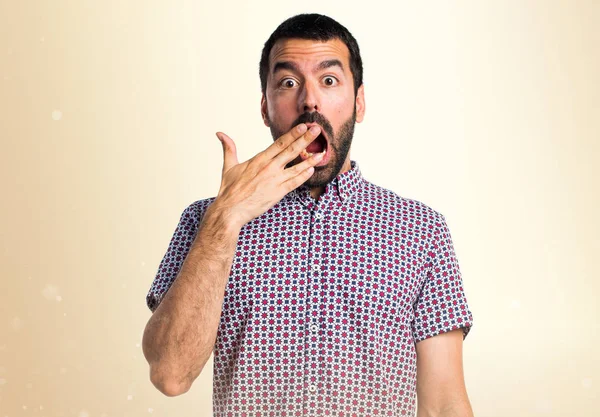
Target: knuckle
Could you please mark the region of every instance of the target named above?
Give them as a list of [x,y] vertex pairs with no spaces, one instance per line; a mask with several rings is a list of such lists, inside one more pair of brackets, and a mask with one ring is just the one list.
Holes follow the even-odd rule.
[[303,164],[301,162],[300,164],[296,164],[293,168],[293,172],[294,176],[300,174],[302,171],[303,170],[302,167]]
[[246,167],[252,170],[258,170],[262,164],[262,160],[260,157],[260,155],[256,155],[249,160]]
[[281,150],[285,149],[286,145],[285,138],[283,137],[281,137],[275,141],[276,146]]
[[289,152],[293,154],[296,154],[301,152],[306,146],[307,145],[301,142],[296,142],[291,146],[289,147],[290,151]]
[[241,172],[240,176],[246,177],[248,178],[252,178],[256,177],[256,176],[259,171],[259,169],[255,162],[253,163],[248,163],[248,164]]
[[291,181],[286,182],[285,190],[289,193],[290,192],[296,188],[297,188],[299,184],[296,183],[295,179],[289,180]]
[[276,176],[279,171],[278,167],[275,165],[274,161],[269,162],[271,163],[266,164],[263,168],[266,174],[270,177]]

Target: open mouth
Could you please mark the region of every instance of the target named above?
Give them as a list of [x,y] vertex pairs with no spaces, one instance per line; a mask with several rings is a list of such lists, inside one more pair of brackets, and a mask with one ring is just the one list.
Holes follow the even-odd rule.
[[319,133],[319,136],[314,140],[301,152],[302,156],[306,159],[312,156],[313,154],[321,152],[326,152],[327,148],[327,141],[323,135]]
[[[322,152],[326,154],[328,146],[328,142],[327,137],[325,132],[324,134],[324,130],[321,126],[321,131],[319,135],[301,152],[302,159],[306,159],[310,157],[316,153]],[[307,124],[308,128],[309,128],[317,124]]]

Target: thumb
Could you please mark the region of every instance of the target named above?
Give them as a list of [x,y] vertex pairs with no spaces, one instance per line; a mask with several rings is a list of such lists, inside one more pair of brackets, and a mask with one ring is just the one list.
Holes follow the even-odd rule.
[[238,164],[237,153],[236,147],[234,141],[230,137],[225,134],[221,132],[217,132],[216,134],[218,138],[222,143],[224,155],[223,172],[224,173],[234,166]]

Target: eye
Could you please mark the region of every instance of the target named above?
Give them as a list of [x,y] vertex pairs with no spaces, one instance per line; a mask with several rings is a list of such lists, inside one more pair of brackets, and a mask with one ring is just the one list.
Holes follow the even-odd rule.
[[331,86],[333,86],[337,84],[334,84],[338,82],[337,78],[336,78],[332,76],[327,76],[323,78],[325,79],[323,80],[333,80],[330,82],[325,81],[326,85]]
[[[293,87],[293,83],[296,81],[290,78],[285,78],[280,82],[280,86],[284,88],[291,88]],[[289,84],[292,83],[292,85]]]

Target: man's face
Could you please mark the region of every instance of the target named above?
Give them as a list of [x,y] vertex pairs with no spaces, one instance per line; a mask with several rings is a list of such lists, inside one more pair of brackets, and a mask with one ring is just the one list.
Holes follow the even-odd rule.
[[[349,151],[353,136],[355,122],[362,122],[364,114],[364,96],[362,85],[355,98],[353,79],[349,64],[349,52],[343,41],[336,39],[325,42],[300,39],[285,39],[277,42],[273,47],[270,54],[270,65],[266,91],[266,96],[262,97],[261,106],[264,122],[270,129],[274,141],[299,123],[318,124],[324,137],[316,139],[314,144],[326,145],[327,153],[321,162],[316,166],[313,174],[304,184],[310,187],[322,187],[333,180],[339,173],[350,169],[350,158]],[[286,165],[289,167],[302,162],[304,156],[300,156]]]

